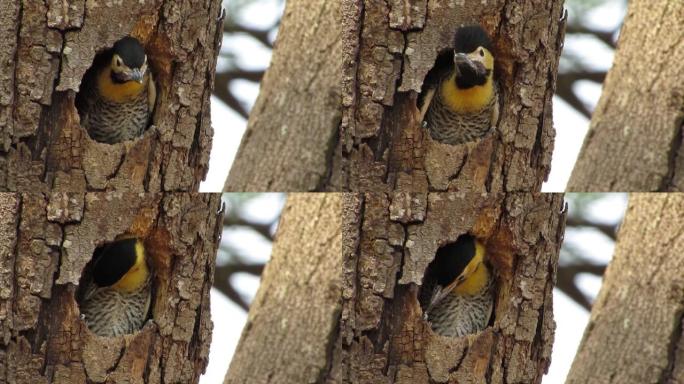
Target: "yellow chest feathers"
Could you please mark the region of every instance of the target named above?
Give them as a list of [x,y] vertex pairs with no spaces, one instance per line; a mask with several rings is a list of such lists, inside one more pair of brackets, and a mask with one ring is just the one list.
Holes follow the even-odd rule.
[[475,271],[464,281],[460,284],[455,287],[453,291],[454,294],[463,295],[474,295],[480,292],[487,284],[490,277],[488,269],[482,262],[477,267]]
[[494,92],[492,74],[490,73],[484,85],[471,87],[466,89],[461,89],[456,86],[454,73],[447,80],[442,82],[440,87],[441,99],[452,111],[459,113],[475,113],[485,108],[493,96]]
[[142,83],[135,81],[129,81],[125,83],[116,83],[112,81],[111,74],[111,69],[108,67],[103,70],[100,73],[97,80],[98,88],[100,95],[111,101],[121,103],[130,101],[136,98],[143,91],[148,79],[148,75],[146,74]]

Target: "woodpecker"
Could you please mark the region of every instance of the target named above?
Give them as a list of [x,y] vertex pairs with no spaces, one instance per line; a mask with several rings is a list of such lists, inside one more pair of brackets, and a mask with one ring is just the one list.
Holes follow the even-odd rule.
[[453,60],[443,68],[436,68],[427,75],[422,99],[421,117],[432,138],[445,144],[456,145],[476,140],[484,136],[498,120],[499,106],[498,86],[494,78],[494,57],[492,53],[492,45],[486,31],[479,25],[461,27],[454,34]]
[[146,253],[142,240],[135,238],[131,238],[116,241],[101,248],[96,251],[92,267],[86,270],[79,296],[79,305],[81,313],[89,329],[97,335],[109,337],[132,333],[141,328],[147,316],[151,299],[151,272],[147,262]]
[[134,139],[142,134],[150,122],[156,99],[156,89],[153,77],[148,68],[147,57],[143,47],[136,38],[126,37],[115,43],[112,49],[97,57],[91,69],[86,74],[76,99],[76,105],[79,112],[81,124],[93,139],[99,142],[111,144]]
[[420,300],[424,313],[424,317],[430,324],[433,331],[443,336],[458,337],[478,332],[484,329],[489,322],[493,306],[492,279],[489,269],[484,262],[485,246],[471,235],[463,235],[454,243],[449,244],[439,249],[432,263],[428,266],[423,286],[420,292]]

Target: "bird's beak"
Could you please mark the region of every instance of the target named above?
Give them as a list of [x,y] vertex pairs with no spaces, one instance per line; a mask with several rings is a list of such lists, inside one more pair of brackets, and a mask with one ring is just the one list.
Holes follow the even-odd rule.
[[130,79],[142,84],[143,80],[144,74],[141,70],[137,68],[132,70],[130,75]]
[[466,277],[464,273],[461,273],[452,283],[445,287],[439,287],[434,291],[429,303],[427,307],[424,312],[424,316],[427,316],[431,309],[437,305],[440,302],[447,296],[448,296],[453,289],[464,281]]
[[472,61],[466,54],[462,53],[456,53],[455,51],[454,56],[454,61],[456,73],[457,76],[461,76],[461,72],[459,67],[463,65],[467,65],[471,67],[473,69],[474,65]]

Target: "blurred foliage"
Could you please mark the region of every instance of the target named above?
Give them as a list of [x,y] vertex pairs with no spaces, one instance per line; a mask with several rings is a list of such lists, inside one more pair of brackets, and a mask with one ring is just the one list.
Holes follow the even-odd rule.
[[[566,0],[565,5],[569,14],[566,27],[566,36],[557,77],[556,95],[566,102],[585,117],[590,118],[594,108],[590,100],[578,93],[577,88],[578,82],[587,81],[599,84],[603,84],[610,62],[603,66],[598,66],[587,63],[588,51],[585,39],[583,48],[578,48],[582,43],[581,38],[588,38],[604,45],[612,51],[616,48],[618,34],[622,24],[627,5],[627,0]],[[606,29],[590,23],[591,16],[598,8],[613,4],[619,5],[622,14],[616,14],[614,19],[606,20],[606,24],[615,24],[613,28]]]
[[224,48],[219,54],[219,65],[216,73],[214,94],[230,108],[247,120],[248,115],[254,100],[245,100],[243,96],[235,93],[232,86],[237,81],[242,80],[258,84],[263,76],[266,68],[246,68],[240,64],[241,55],[243,59],[248,58],[249,52],[242,52],[225,48],[232,46],[230,40],[239,37],[247,38],[259,43],[267,49],[272,50],[276,33],[280,23],[280,17],[276,18],[273,24],[265,27],[260,27],[246,16],[249,7],[259,3],[271,4],[282,10],[284,6],[284,0],[228,0],[223,3],[226,13],[224,24],[223,43]]
[[[217,257],[217,262],[215,272],[214,287],[223,293],[232,301],[244,309],[248,310],[249,304],[241,289],[235,286],[233,277],[237,274],[246,273],[255,276],[260,276],[265,264],[261,261],[255,261],[254,255],[244,249],[246,244],[237,244],[230,241],[226,238],[222,238]],[[238,229],[246,230],[255,234],[267,244],[272,244],[280,214],[279,211],[272,219],[265,221],[255,218],[251,212],[254,204],[259,204],[259,200],[265,195],[258,193],[227,193],[222,196],[225,207],[224,211],[223,232]],[[260,260],[268,259],[271,255],[261,255]],[[285,194],[278,194],[284,203]],[[241,239],[247,237],[242,235]]]
[[610,259],[613,255],[597,255],[599,246],[595,243],[588,244],[581,241],[592,235],[601,237],[608,244],[615,244],[618,228],[624,215],[624,210],[620,212],[606,212],[606,208],[600,205],[607,199],[626,198],[626,194],[582,193],[566,193],[565,198],[568,205],[568,211],[566,223],[565,239],[561,247],[557,277],[556,287],[580,305],[589,310],[594,299],[594,294],[589,294],[579,286],[577,277],[582,274],[588,274],[596,276],[603,276],[606,266],[605,260]]

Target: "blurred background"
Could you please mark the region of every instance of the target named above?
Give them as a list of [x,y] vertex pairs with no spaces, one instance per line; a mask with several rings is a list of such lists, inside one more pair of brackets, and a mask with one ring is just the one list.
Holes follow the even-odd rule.
[[214,326],[207,370],[200,380],[200,384],[209,384],[222,383],[247,318],[248,308],[258,289],[261,273],[271,254],[272,244],[277,226],[286,196],[280,193],[228,193],[223,195],[223,201],[225,205],[222,235],[217,257],[214,285],[210,293],[212,322]]
[[[556,137],[551,173],[543,188],[544,192],[559,192],[564,190],[589,125],[589,120],[600,95],[603,80],[612,63],[617,36],[626,11],[627,0],[566,0],[568,21],[565,44],[561,59],[554,102],[554,122]],[[215,91],[212,97],[212,123],[215,132],[208,177],[201,185],[201,191],[221,191],[246,126],[249,112],[259,92],[259,82],[267,68],[285,2],[281,0],[224,0],[226,10],[223,43],[217,66]],[[201,380],[202,384],[221,383],[246,320],[246,311],[258,287],[260,274],[271,253],[271,245],[285,198],[285,194],[225,194],[226,212],[222,241],[217,261],[215,285],[211,293],[211,307],[214,326],[209,365]],[[626,194],[566,194],[569,212],[564,244],[561,250],[557,286],[554,292],[554,309],[557,326],[551,368],[543,383],[559,383],[564,381],[587,322],[591,305],[600,287],[602,274],[612,255],[617,228],[623,217],[627,199]]]

